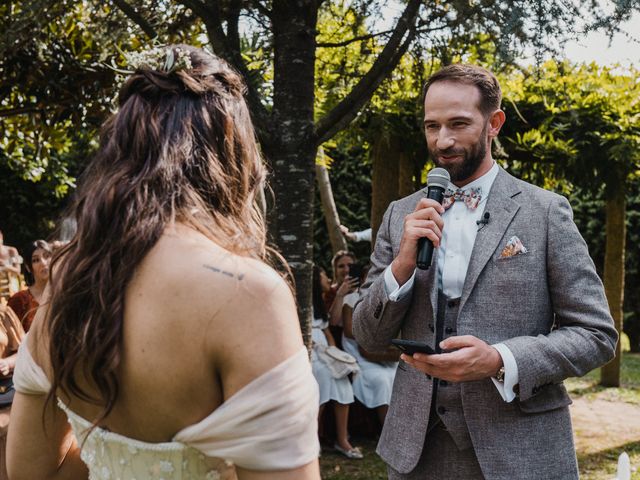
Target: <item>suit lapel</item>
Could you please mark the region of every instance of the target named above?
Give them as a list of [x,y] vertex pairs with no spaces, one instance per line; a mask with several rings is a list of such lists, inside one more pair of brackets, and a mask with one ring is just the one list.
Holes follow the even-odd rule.
[[497,248],[509,225],[521,206],[512,198],[519,194],[520,190],[514,178],[501,168],[491,188],[484,212],[490,212],[489,223],[478,231],[472,252],[462,292],[460,308],[464,305],[471,293],[481,272]]
[[[433,258],[432,266],[427,270],[416,269],[416,284],[420,285],[420,289],[414,289],[414,291],[425,291],[429,294],[420,296],[420,310],[427,313],[427,302],[431,304],[431,312],[433,312],[433,318],[429,320],[434,323],[436,314],[438,290],[437,279],[437,258]],[[438,254],[438,250],[434,250],[434,257]]]

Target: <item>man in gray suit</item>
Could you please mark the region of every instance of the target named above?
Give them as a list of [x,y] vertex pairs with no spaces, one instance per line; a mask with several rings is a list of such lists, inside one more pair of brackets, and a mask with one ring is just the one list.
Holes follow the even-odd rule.
[[[571,208],[565,198],[518,180],[496,165],[491,155],[491,144],[505,121],[499,84],[493,74],[482,68],[468,65],[451,65],[434,74],[425,85],[425,135],[433,162],[450,173],[453,190],[442,205],[426,197],[426,189],[390,204],[379,229],[369,275],[354,312],[353,327],[357,341],[368,351],[386,347],[395,336],[430,344],[438,354],[403,355],[396,374],[392,399],[377,451],[387,463],[390,479],[500,479],[563,480],[579,478],[568,406],[571,401],[562,382],[566,377],[582,375],[612,359],[617,336],[602,287],[584,242],[573,221]],[[429,270],[416,269],[417,242],[424,236],[437,247]]]

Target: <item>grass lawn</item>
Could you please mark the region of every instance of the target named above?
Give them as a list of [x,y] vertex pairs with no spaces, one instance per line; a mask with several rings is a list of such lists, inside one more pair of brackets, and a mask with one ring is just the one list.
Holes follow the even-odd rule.
[[[581,432],[587,435],[589,425],[574,421],[578,444],[578,458],[580,469],[580,479],[585,480],[610,480],[614,478],[618,455],[625,450],[631,458],[632,480],[640,480],[640,435],[621,444],[615,428],[624,429],[633,423],[640,425],[640,354],[627,354],[623,358],[621,374],[622,387],[606,389],[597,386],[600,373],[598,369],[580,378],[569,379],[565,383],[576,403],[588,405],[594,404],[607,406],[596,413],[600,419],[623,409],[632,413],[627,418],[629,424],[613,425],[621,420],[611,419],[611,429],[587,442],[581,442]],[[322,478],[326,480],[387,480],[386,468],[383,462],[375,453],[376,441],[372,439],[354,438],[351,443],[361,447],[366,457],[362,460],[349,460],[328,449],[324,450],[320,459]]]

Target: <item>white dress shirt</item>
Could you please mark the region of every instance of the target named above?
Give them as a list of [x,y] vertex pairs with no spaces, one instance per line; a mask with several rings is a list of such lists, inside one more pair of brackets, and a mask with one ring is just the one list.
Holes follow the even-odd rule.
[[[445,227],[442,232],[440,247],[436,251],[436,263],[438,282],[439,287],[448,298],[457,298],[461,296],[471,255],[479,227],[476,222],[482,218],[490,189],[499,171],[499,167],[494,163],[492,168],[481,177],[466,185],[461,189],[465,191],[480,187],[482,191],[482,197],[478,207],[474,210],[469,209],[463,201],[455,201],[452,205],[442,216],[445,223]],[[503,344],[492,345],[501,355],[505,369],[504,384],[492,378],[494,384],[505,401],[510,402],[516,397],[513,388],[519,381],[517,365],[511,351]],[[404,285],[399,286],[389,266],[384,272],[385,286],[390,299],[395,302],[410,292],[413,286],[416,271]],[[458,187],[450,183],[450,188],[455,191]]]
[[371,242],[372,238],[372,230],[373,229],[369,228],[361,231],[352,232],[355,236],[355,240],[356,242],[367,241]]

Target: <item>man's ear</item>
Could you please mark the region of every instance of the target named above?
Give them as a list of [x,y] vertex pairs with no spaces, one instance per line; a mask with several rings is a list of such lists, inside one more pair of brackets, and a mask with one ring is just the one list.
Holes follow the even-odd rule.
[[497,137],[505,121],[506,117],[504,111],[497,109],[490,115],[489,120],[488,136],[491,138]]

